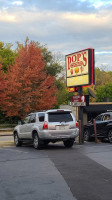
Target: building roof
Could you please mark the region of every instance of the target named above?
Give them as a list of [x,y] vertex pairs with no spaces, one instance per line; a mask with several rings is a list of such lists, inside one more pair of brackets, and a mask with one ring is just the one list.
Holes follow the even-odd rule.
[[85,107],[84,108],[84,112],[90,113],[88,112],[95,112],[93,113],[98,112],[102,113],[105,112],[112,111],[112,102],[100,102],[96,103],[90,103],[90,105]]

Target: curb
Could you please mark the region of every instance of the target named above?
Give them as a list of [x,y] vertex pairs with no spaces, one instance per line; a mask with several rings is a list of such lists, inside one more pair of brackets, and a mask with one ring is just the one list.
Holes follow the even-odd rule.
[[0,130],[0,137],[3,136],[13,136],[13,131],[5,131],[1,130],[3,131]]
[[2,147],[6,147],[9,146],[7,147],[11,146],[9,147],[14,146],[15,146],[13,141],[4,141],[0,142],[0,148]]
[[13,136],[13,134],[3,134],[1,135],[0,133],[0,137],[5,136]]

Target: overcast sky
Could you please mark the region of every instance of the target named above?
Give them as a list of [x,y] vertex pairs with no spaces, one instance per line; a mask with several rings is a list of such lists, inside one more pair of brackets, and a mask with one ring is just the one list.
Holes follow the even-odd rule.
[[112,7],[112,0],[19,0],[0,0],[0,41],[7,43],[11,43],[15,44],[16,40],[22,43],[25,41],[26,36],[28,36],[30,40],[38,41],[42,45],[46,44],[49,50],[53,52],[61,52],[63,55],[91,47],[95,49],[95,58],[97,67],[104,66],[110,70],[112,70]]

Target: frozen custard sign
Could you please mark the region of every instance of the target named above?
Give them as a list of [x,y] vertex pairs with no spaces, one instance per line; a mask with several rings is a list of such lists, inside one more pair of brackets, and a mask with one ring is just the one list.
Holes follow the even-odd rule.
[[67,83],[67,87],[80,86],[85,85],[89,85],[94,84],[94,50],[92,49],[86,49],[72,54],[70,54],[66,56],[66,67]]

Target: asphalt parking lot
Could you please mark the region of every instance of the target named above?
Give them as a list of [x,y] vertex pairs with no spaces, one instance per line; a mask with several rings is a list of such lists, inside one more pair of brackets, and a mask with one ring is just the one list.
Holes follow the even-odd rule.
[[97,144],[93,142],[82,145],[75,144],[72,149],[65,149],[62,143],[56,144],[51,144],[47,147],[39,151],[34,149],[32,145],[25,146],[18,148],[15,147],[13,143],[13,136],[8,136],[6,137],[0,137],[0,189],[1,199],[6,200],[11,200],[15,199],[19,200],[32,199],[45,200],[43,199],[54,200],[112,200],[112,188],[111,190],[112,183],[112,144],[107,143],[103,143]]

